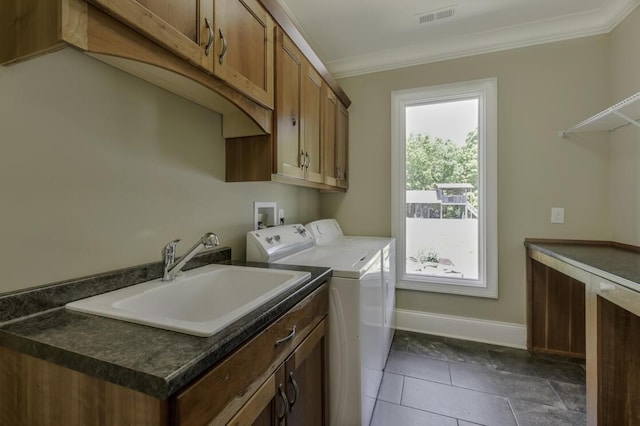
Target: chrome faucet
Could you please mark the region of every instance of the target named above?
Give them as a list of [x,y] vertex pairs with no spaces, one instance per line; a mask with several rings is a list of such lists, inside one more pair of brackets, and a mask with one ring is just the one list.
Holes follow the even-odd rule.
[[175,280],[176,276],[190,259],[203,249],[208,249],[219,245],[219,237],[214,233],[208,232],[199,239],[194,246],[190,248],[180,260],[176,262],[176,248],[180,239],[177,239],[167,244],[162,250],[163,262],[163,276],[162,281],[171,281]]

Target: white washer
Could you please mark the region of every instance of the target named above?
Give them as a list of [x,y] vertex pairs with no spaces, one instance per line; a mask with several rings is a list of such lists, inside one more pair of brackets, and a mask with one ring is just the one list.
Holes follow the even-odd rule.
[[[309,231],[299,223],[255,231],[247,233],[247,260],[297,265],[331,267],[333,272],[329,287],[330,302],[329,306],[330,426],[354,426],[369,425],[377,396],[393,333],[393,319],[391,314],[387,313],[389,300],[395,300],[395,248],[393,239],[358,237],[344,237],[340,229],[341,237],[321,239],[318,245]],[[329,226],[339,229],[336,221]]]

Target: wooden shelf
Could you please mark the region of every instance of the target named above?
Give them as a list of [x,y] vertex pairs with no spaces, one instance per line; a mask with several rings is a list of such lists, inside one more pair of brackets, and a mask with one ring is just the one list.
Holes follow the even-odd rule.
[[558,133],[562,137],[567,137],[569,134],[581,132],[604,131],[612,131],[630,124],[640,127],[640,97],[640,92],[632,96],[591,117],[572,127]]

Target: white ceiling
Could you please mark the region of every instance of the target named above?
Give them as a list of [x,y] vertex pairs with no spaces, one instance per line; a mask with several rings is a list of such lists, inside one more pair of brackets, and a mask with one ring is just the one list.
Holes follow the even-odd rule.
[[[336,77],[343,77],[495,51],[586,36],[606,33],[610,31],[639,4],[640,0],[279,0],[317,53]],[[455,12],[452,17],[423,24],[418,23],[417,15],[447,8],[455,6]]]

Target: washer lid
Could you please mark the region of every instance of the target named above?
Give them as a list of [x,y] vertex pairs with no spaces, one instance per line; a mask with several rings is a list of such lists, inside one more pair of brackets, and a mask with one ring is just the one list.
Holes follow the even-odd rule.
[[294,265],[329,267],[333,269],[333,276],[358,279],[376,263],[380,264],[380,250],[357,249],[333,247],[325,247],[317,245],[302,252],[280,259],[275,263]]
[[340,239],[344,236],[344,234],[336,219],[323,219],[308,223],[305,227],[311,234],[316,241],[316,245],[324,245]]

